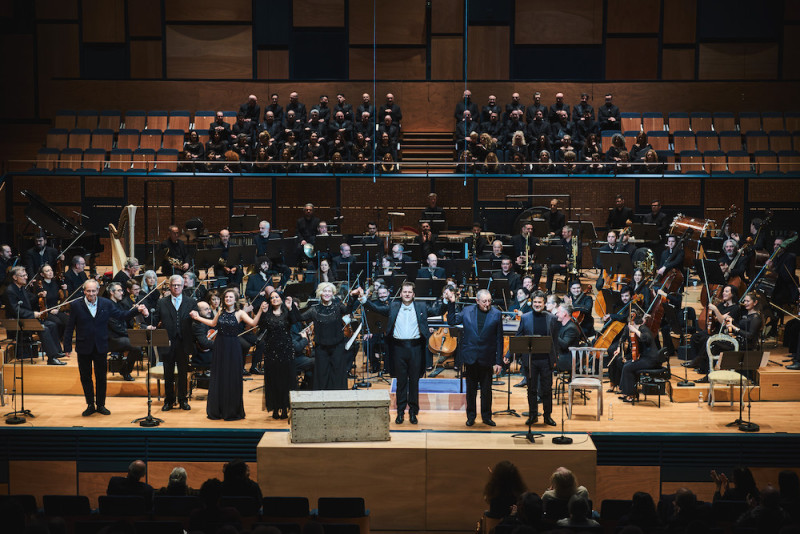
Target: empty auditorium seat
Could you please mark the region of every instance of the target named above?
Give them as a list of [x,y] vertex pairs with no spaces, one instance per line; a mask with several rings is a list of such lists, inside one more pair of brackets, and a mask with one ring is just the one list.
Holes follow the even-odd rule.
[[98,128],[101,129],[110,129],[115,133],[120,130],[121,122],[121,114],[119,110],[102,110],[99,117]]
[[131,167],[133,153],[132,149],[124,148],[122,149],[118,148],[111,150],[109,160],[109,169],[126,170]]
[[260,504],[257,499],[249,496],[223,496],[220,500],[220,507],[230,507],[234,508],[244,517],[251,517],[259,515]]
[[64,129],[69,130],[75,128],[76,122],[76,112],[73,110],[57,110],[54,121],[54,128]]
[[749,154],[743,150],[737,150],[733,151],[728,151],[726,154],[728,161],[728,167],[730,172],[735,173],[747,173],[752,172],[752,167]]
[[69,169],[74,170],[80,168],[82,165],[83,150],[78,148],[68,148],[61,151],[59,166],[62,169]]
[[183,148],[185,138],[184,131],[180,129],[169,129],[163,132],[163,149],[169,149],[182,150]]
[[317,521],[321,523],[354,524],[359,525],[361,532],[369,532],[369,511],[365,507],[365,503],[363,498],[355,497],[333,497],[329,498],[321,497],[318,500],[318,507],[315,514]]
[[690,130],[690,121],[689,114],[685,112],[672,112],[668,114],[668,127],[670,132],[685,131]]
[[690,131],[684,130],[674,132],[673,137],[673,141],[674,151],[679,154],[685,151],[691,151],[696,150],[696,146],[695,135]]
[[656,150],[659,161],[665,164],[665,172],[672,173],[676,171],[676,162],[675,155],[674,151],[670,150]]
[[147,514],[145,499],[143,496],[117,495],[101,495],[98,497],[99,511],[100,515],[123,516],[142,516]]
[[223,111],[223,115],[225,119],[225,121],[230,123],[233,124],[236,120],[237,112],[235,111]]
[[791,133],[793,149],[796,150],[800,150],[800,131],[795,130]]
[[699,173],[704,172],[702,154],[696,150],[688,150],[679,152],[680,160],[681,173]]
[[772,130],[768,132],[769,138],[769,146],[770,150],[777,152],[792,150],[792,138],[789,132],[785,130]]
[[101,172],[103,169],[105,163],[105,159],[107,151],[101,148],[91,148],[84,151],[83,168],[92,169]]
[[641,131],[642,129],[642,123],[641,114],[636,112],[621,112],[620,116],[621,128],[622,131],[632,131],[630,130]]
[[738,151],[743,149],[742,141],[740,133],[734,130],[724,130],[720,131],[718,128],[720,149],[727,153],[733,151]]
[[642,119],[643,131],[649,132],[652,131],[664,131],[664,120],[662,112],[644,112],[642,115]]
[[756,152],[769,150],[769,137],[765,132],[758,130],[743,130],[745,132],[745,139],[746,147],[749,153],[753,154]]
[[782,112],[763,112],[761,115],[762,124],[762,128],[764,131],[781,130],[785,130],[784,116]]
[[709,131],[713,129],[713,123],[712,114],[708,112],[693,112],[689,114],[690,116],[690,129],[696,132],[703,131]]
[[717,132],[726,131],[732,131],[737,130],[737,126],[733,112],[713,112],[713,124],[714,128]]
[[739,128],[741,132],[756,131],[762,129],[760,112],[739,112]]
[[70,148],[78,148],[84,150],[90,148],[91,144],[91,130],[83,128],[77,128],[70,131],[69,135],[68,146]]
[[114,133],[112,129],[95,129],[92,133],[91,144],[91,148],[102,149],[108,152],[112,149]]
[[52,170],[56,167],[56,163],[60,155],[60,150],[55,148],[41,148],[38,152],[36,158],[36,163],[35,167],[39,169],[45,169]]
[[761,174],[769,172],[778,172],[777,155],[775,152],[767,150],[759,150],[754,153],[755,170],[757,174]]
[[649,142],[653,148],[658,151],[663,150],[669,150],[669,132],[662,130],[651,130],[647,132]]
[[162,138],[162,130],[158,129],[149,129],[149,128],[141,132],[139,143],[139,147],[147,149],[158,150],[161,148]]
[[188,517],[194,509],[201,508],[203,504],[200,498],[196,496],[165,496],[155,495],[153,501],[153,515],[159,517]]
[[156,170],[173,172],[177,171],[178,159],[178,150],[174,149],[161,149],[156,152]]
[[43,510],[45,515],[52,517],[59,516],[63,517],[89,515],[91,511],[88,497],[80,495],[43,495]]
[[171,130],[181,130],[184,132],[188,132],[190,128],[191,118],[189,111],[181,110],[169,112],[169,121],[168,128]]
[[[135,521],[133,526],[136,534],[184,534],[183,524],[178,521]],[[211,525],[204,525],[207,527],[207,531],[216,532],[216,527],[214,530],[210,530]],[[221,525],[217,525],[218,529]]]
[[27,494],[12,494],[10,495],[0,495],[0,506],[10,502],[13,502],[22,507],[26,516],[34,516],[38,510],[35,496]]
[[93,130],[97,128],[99,119],[99,113],[95,110],[81,110],[77,112],[76,121],[76,128],[86,129]]
[[212,111],[202,110],[195,113],[193,129],[198,130],[199,134],[201,130],[207,132],[208,129],[211,123],[215,120],[216,112]]
[[[636,137],[642,132],[634,130],[629,130],[631,131],[626,131],[622,134],[625,139],[625,147],[629,152],[635,143]],[[619,133],[618,131],[614,133]]]
[[117,148],[134,150],[139,148],[140,131],[136,129],[124,128],[126,129],[120,129],[117,142]]
[[147,122],[146,117],[146,112],[142,110],[131,110],[126,112],[124,122],[126,129],[144,130]]
[[777,153],[779,168],[780,172],[787,173],[796,173],[800,172],[800,151],[781,151]]
[[698,150],[702,152],[713,150],[719,150],[719,139],[716,132],[708,130],[696,131],[696,142]]
[[785,129],[789,131],[796,131],[800,130],[800,112],[787,112],[784,114],[785,124]]
[[309,506],[309,500],[305,497],[276,497],[268,496],[263,498],[262,503],[262,516],[264,520],[269,521],[292,519],[303,519],[308,518],[310,513]]
[[63,128],[52,128],[47,132],[46,143],[46,147],[62,150],[68,147],[68,130]]
[[139,148],[133,151],[133,157],[134,167],[139,169],[152,170],[155,165],[156,155],[154,149],[144,148]]
[[702,152],[706,171],[713,175],[718,173],[727,172],[727,159],[725,153],[719,150],[711,150]]
[[159,111],[151,111],[147,113],[147,129],[157,129],[162,131],[167,129],[168,123],[168,111],[157,110]]

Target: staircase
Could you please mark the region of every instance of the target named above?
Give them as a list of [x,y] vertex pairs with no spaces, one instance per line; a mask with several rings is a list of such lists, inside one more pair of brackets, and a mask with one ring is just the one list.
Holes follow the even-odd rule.
[[[454,144],[452,132],[404,132],[402,142],[402,158],[401,173],[451,173],[455,170],[454,153]],[[436,167],[428,166],[429,162],[436,164]]]

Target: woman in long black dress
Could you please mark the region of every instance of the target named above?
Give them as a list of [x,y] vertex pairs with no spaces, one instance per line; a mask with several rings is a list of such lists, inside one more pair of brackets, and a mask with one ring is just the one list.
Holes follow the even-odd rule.
[[257,325],[262,312],[261,307],[252,319],[245,309],[236,310],[237,292],[231,288],[223,292],[223,308],[213,319],[202,318],[195,310],[190,313],[191,318],[218,330],[214,344],[207,404],[207,416],[211,419],[238,420],[244,418],[242,371],[243,365],[242,352],[238,336],[241,331],[241,321],[253,328]]
[[291,335],[291,328],[294,323],[299,321],[299,314],[297,308],[293,307],[292,298],[287,296],[285,303],[278,291],[273,291],[268,298],[268,303],[261,308],[268,308],[261,316],[259,324],[262,333],[264,361],[264,394],[266,410],[271,410],[273,419],[284,419],[288,418],[289,398],[289,393],[294,387],[296,376],[294,365],[294,353]]

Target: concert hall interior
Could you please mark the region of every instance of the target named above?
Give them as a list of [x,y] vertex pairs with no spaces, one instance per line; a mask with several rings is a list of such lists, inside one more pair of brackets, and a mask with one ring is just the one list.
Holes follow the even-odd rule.
[[800,3],[705,0],[403,0],[10,0],[0,3],[3,87],[0,103],[0,383],[0,507],[14,532],[320,532],[570,532],[774,532],[800,528],[800,282],[797,262],[800,204]]

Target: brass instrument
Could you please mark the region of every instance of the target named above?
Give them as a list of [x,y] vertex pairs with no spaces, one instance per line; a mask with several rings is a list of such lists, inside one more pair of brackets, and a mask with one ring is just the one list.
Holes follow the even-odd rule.
[[165,249],[165,253],[164,258],[173,268],[177,269],[182,270],[182,266],[183,264],[179,258],[173,258],[170,254],[169,249]]
[[577,277],[578,275],[577,261],[579,249],[579,245],[577,237],[573,236],[571,242],[571,249],[572,254],[571,256],[571,260],[568,261],[569,265],[569,274],[573,277]]
[[310,243],[307,243],[303,245],[303,252],[305,256],[309,259],[313,259],[315,255],[315,252],[314,245]]
[[530,244],[529,237],[531,236],[526,236],[525,241],[526,245],[525,246],[525,257],[523,267],[523,272],[525,276],[529,276],[532,272],[532,268],[530,258]]
[[656,271],[655,262],[655,258],[652,250],[648,249],[647,250],[645,257],[640,261],[635,262],[634,267],[641,270],[644,274],[646,278],[652,278],[655,271]]

